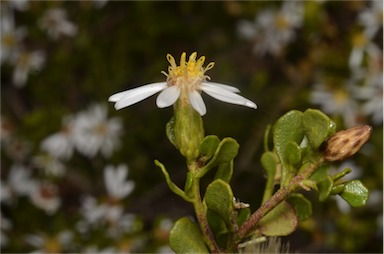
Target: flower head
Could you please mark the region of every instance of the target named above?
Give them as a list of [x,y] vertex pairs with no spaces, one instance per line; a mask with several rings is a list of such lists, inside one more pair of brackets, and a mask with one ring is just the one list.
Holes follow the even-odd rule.
[[161,91],[156,101],[157,106],[160,108],[168,107],[172,105],[179,99],[186,103],[190,104],[200,115],[205,115],[206,109],[204,102],[201,96],[201,90],[214,98],[228,103],[246,106],[252,108],[257,108],[256,104],[249,100],[237,94],[240,91],[235,87],[217,83],[207,82],[210,78],[204,73],[214,67],[214,62],[209,63],[206,67],[203,67],[205,60],[204,56],[197,59],[197,52],[192,53],[187,61],[185,52],[181,54],[180,65],[177,65],[174,58],[169,53],[166,58],[170,64],[167,72],[161,72],[168,77],[166,82],[159,82],[146,85],[115,94],[109,97],[109,101],[116,102],[115,107],[117,110],[132,105],[145,99]]

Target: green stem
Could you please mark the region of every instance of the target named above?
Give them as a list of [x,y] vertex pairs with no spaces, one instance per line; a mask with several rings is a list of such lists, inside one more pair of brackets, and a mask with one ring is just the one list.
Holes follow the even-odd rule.
[[[201,229],[205,243],[207,244],[212,253],[222,253],[219,247],[216,242],[213,234],[209,226],[208,221],[206,215],[206,208],[201,199],[200,190],[200,179],[195,177],[192,180],[191,190],[192,198],[192,204],[193,204],[197,220]],[[190,172],[196,172],[194,168],[190,168]],[[194,166],[190,164],[190,166],[192,166],[193,167]]]
[[320,159],[317,163],[313,164],[309,164],[307,168],[303,169],[299,174],[294,177],[286,187],[282,187],[264,203],[255,211],[241,227],[238,232],[238,240],[240,241],[247,236],[264,216],[283,201],[291,194],[295,191],[302,186],[302,181],[309,178],[322,162]]

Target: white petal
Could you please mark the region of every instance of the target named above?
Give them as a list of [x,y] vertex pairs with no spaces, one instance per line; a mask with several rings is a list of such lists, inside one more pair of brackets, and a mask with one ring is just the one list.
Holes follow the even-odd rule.
[[256,104],[249,100],[235,93],[222,88],[222,87],[214,85],[206,86],[208,85],[204,84],[201,87],[202,90],[212,97],[221,101],[233,104],[241,105],[256,109],[257,108]]
[[170,106],[176,102],[180,95],[181,88],[175,86],[171,86],[162,91],[157,98],[156,103],[159,108],[162,108]]
[[241,91],[238,88],[231,86],[219,83],[209,82],[210,83],[206,82],[203,82],[202,85],[205,86],[212,87],[216,88],[214,87],[219,87],[226,90],[230,91],[231,92],[238,93]]
[[115,107],[117,110],[122,108],[127,107],[141,101],[166,88],[167,86],[166,82],[158,82],[160,83],[155,83],[139,87],[122,92],[114,94],[115,95],[110,96],[108,100],[112,102],[116,102]]
[[189,95],[189,100],[193,108],[202,116],[206,114],[206,107],[204,102],[199,92],[195,91],[192,91]]

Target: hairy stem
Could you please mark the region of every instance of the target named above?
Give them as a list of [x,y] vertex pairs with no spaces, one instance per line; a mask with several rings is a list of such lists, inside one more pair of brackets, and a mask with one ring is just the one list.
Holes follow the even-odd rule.
[[274,208],[287,198],[291,194],[295,191],[302,186],[302,181],[309,178],[322,162],[322,158],[315,164],[310,163],[306,168],[302,169],[300,173],[293,178],[290,182],[287,187],[282,187],[255,211],[241,227],[238,232],[238,240],[245,238],[254,228],[263,217]]
[[201,199],[199,183],[199,179],[195,178],[194,177],[192,185],[193,201],[192,201],[197,219],[201,230],[205,241],[212,253],[221,253],[220,249],[216,242],[213,234],[209,226],[206,215],[206,209],[203,204]]

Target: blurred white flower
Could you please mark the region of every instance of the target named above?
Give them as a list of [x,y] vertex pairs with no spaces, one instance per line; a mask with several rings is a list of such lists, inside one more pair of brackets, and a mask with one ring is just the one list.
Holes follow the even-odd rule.
[[65,230],[64,230],[55,235],[48,235],[43,233],[35,234],[34,235],[30,234],[25,237],[25,241],[32,246],[38,249],[33,252],[34,253],[62,253],[64,249],[65,250],[69,249],[71,245],[73,237],[73,233],[71,231]]
[[382,55],[380,48],[373,42],[372,41],[374,34],[367,33],[367,29],[363,31],[355,34],[352,40],[353,47],[350,54],[349,59],[349,67],[353,69],[355,69],[359,67],[363,64],[363,60],[366,53],[369,58],[375,58],[380,55]]
[[360,99],[364,101],[361,107],[361,110],[364,115],[372,116],[372,122],[378,125],[383,124],[383,73],[381,69],[381,72],[366,73],[364,77],[364,82],[363,86],[355,86],[353,89],[353,94],[354,98]]
[[8,237],[4,231],[5,231],[9,230],[12,226],[12,225],[11,221],[3,216],[1,210],[0,211],[0,247],[3,247],[7,245],[8,243],[9,238]]
[[62,130],[59,132],[51,135],[44,139],[41,144],[41,150],[45,151],[54,157],[58,159],[68,160],[72,157],[75,146],[74,147],[74,143],[76,124],[76,118],[72,116],[68,116],[63,118],[62,126]]
[[59,177],[63,176],[66,170],[66,167],[56,158],[49,154],[45,154],[41,155],[38,155],[33,157],[33,162],[37,167],[43,169],[46,175]]
[[43,182],[34,186],[34,188],[30,196],[32,203],[37,207],[43,210],[48,214],[52,214],[56,212],[59,207],[61,203],[60,197],[58,195],[58,188],[54,185],[51,183],[47,182]]
[[349,127],[356,125],[356,120],[358,112],[358,105],[355,99],[351,95],[350,89],[351,89],[349,85],[337,88],[330,89],[326,87],[323,83],[320,83],[315,85],[314,89],[311,92],[310,99],[311,103],[315,104],[320,105],[321,110],[328,114],[337,115],[342,117],[346,126]]
[[50,36],[54,39],[59,39],[61,35],[68,36],[75,36],[77,33],[77,27],[71,22],[67,20],[67,14],[65,10],[60,8],[54,8],[46,11],[43,16],[39,22],[40,27],[44,30],[46,30],[49,35]]
[[256,109],[257,107],[255,103],[237,94],[240,90],[235,87],[217,83],[207,82],[205,81],[210,78],[204,73],[214,66],[213,62],[209,63],[206,67],[202,67],[206,58],[203,56],[196,60],[197,52],[191,54],[187,62],[185,52],[181,54],[180,66],[177,66],[174,58],[168,53],[167,59],[171,65],[168,69],[168,73],[162,72],[167,77],[167,81],[149,84],[122,92],[117,93],[109,97],[108,101],[116,102],[115,107],[117,110],[132,105],[145,99],[153,95],[158,92],[162,91],[157,98],[156,103],[159,108],[169,107],[175,103],[179,99],[191,104],[192,107],[201,115],[206,115],[206,107],[200,93],[203,91],[212,97],[221,101],[233,104],[241,105]]
[[240,37],[245,39],[254,41],[254,52],[259,55],[263,55],[269,53],[276,55],[280,54],[283,47],[285,46],[295,38],[295,29],[299,28],[302,24],[304,11],[302,2],[298,1],[284,1],[284,2],[280,10],[276,10],[268,9],[256,14],[255,21],[251,22],[243,20],[238,23],[237,29]]
[[97,201],[94,197],[89,196],[85,196],[82,200],[80,211],[81,215],[84,217],[85,221],[79,221],[77,225],[77,229],[78,228],[80,232],[85,232],[88,228],[89,225],[93,225],[91,226],[97,225],[103,221],[107,209],[107,205],[103,204],[99,205]]
[[366,33],[371,37],[373,37],[383,24],[383,1],[381,0],[371,0],[368,8],[364,9],[363,11],[359,13],[358,18],[358,22],[363,26]]
[[18,164],[14,164],[11,168],[8,175],[6,182],[1,184],[1,202],[7,202],[12,201],[13,197],[24,196],[29,196],[34,190],[37,184],[36,180],[31,178],[31,173],[30,169],[22,165]]
[[125,180],[128,175],[128,168],[126,165],[122,164],[115,168],[112,166],[108,165],[104,170],[104,180],[107,191],[109,196],[114,199],[116,200],[120,200],[126,197],[133,191],[134,187],[134,182],[130,180]]
[[12,60],[13,65],[14,63],[13,80],[13,84],[17,87],[23,87],[25,84],[27,80],[28,76],[31,71],[36,71],[40,70],[43,66],[45,61],[45,54],[41,51],[35,50],[37,51],[28,52],[24,50],[19,50],[17,52]]
[[26,11],[29,7],[29,1],[31,0],[7,0],[7,2],[6,2],[10,7],[19,11]]
[[16,53],[20,47],[20,43],[25,36],[27,32],[26,28],[21,27],[16,29],[14,22],[14,17],[12,11],[7,8],[3,8],[1,11],[1,48],[0,55],[1,63],[16,58]]
[[122,131],[122,121],[118,118],[108,118],[106,105],[98,105],[93,105],[87,110],[78,114],[76,120],[75,141],[76,147],[79,152],[89,157],[93,157],[100,151],[104,157],[110,157],[115,150],[121,145],[120,138]]

